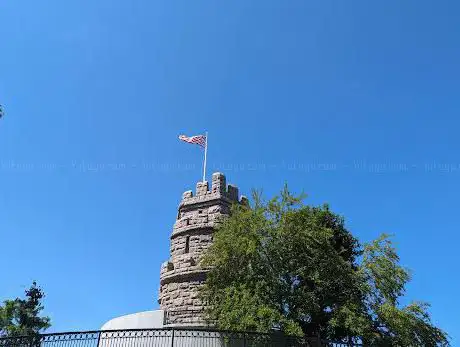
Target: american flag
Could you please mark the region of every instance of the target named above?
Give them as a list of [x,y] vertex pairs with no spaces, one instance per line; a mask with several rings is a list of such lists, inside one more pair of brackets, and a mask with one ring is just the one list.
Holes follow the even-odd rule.
[[206,147],[206,136],[204,135],[199,135],[188,137],[184,135],[180,135],[179,138],[181,140],[188,143],[195,144],[196,144],[202,147]]

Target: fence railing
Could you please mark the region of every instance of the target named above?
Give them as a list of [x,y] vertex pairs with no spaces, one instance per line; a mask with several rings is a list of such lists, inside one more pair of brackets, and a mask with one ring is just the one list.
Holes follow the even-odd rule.
[[266,347],[278,346],[285,347],[355,347],[361,345],[312,339],[302,339],[277,333],[270,334],[213,330],[170,328],[162,329],[144,329],[128,330],[94,331],[76,332],[45,334],[34,336],[0,338],[0,347]]

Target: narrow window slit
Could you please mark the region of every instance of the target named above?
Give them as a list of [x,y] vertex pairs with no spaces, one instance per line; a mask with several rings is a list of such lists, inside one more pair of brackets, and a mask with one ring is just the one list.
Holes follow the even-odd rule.
[[190,236],[187,236],[186,239],[185,249],[185,253],[189,253],[189,246],[190,240]]

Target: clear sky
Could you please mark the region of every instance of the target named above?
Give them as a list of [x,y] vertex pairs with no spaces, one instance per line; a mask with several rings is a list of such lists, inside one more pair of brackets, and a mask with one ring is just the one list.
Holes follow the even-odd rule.
[[95,329],[114,316],[157,308],[160,263],[168,259],[169,238],[182,192],[193,188],[200,178],[202,152],[196,147],[178,141],[177,135],[209,131],[209,171],[221,171],[246,194],[258,187],[271,196],[287,181],[293,190],[308,192],[310,204],[330,203],[333,210],[345,215],[349,229],[365,242],[384,232],[395,233],[403,264],[414,271],[407,298],[431,301],[433,319],[452,336],[454,345],[460,344],[458,267],[460,235],[457,220],[460,191],[460,97],[460,5],[458,1],[299,1],[253,1],[43,0],[0,0],[0,100],[7,114],[0,122],[0,263],[4,272],[0,278],[0,300],[20,295],[34,278],[46,290],[46,312],[52,317],[53,331]]

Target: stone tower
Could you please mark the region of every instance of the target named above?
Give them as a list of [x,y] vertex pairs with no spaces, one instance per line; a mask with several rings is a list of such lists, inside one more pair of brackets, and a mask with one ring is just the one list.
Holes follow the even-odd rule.
[[191,191],[184,192],[178,210],[177,220],[174,225],[170,245],[170,259],[162,264],[160,274],[160,287],[159,300],[160,308],[165,311],[165,323],[170,324],[190,326],[206,326],[203,313],[204,309],[203,303],[198,299],[198,290],[205,280],[208,269],[200,265],[200,261],[204,252],[211,244],[213,240],[213,233],[217,224],[221,222],[224,217],[229,215],[232,203],[247,203],[245,196],[239,199],[238,188],[232,185],[226,185],[226,177],[221,173],[214,173],[212,177],[211,190],[209,190],[208,182],[198,182],[196,186],[196,195]]

